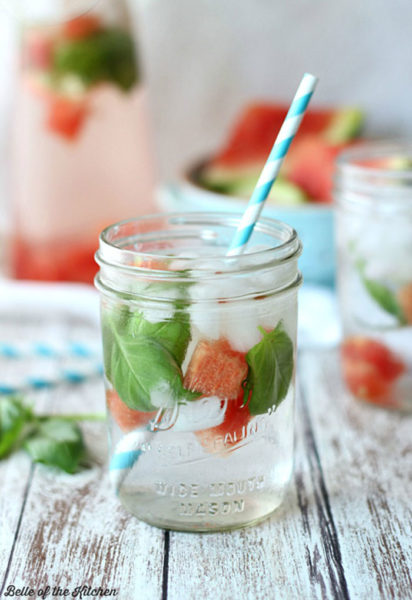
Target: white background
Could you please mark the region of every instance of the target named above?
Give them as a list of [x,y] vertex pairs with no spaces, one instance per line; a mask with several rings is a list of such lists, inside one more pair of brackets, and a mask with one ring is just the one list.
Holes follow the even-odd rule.
[[[150,90],[150,103],[160,176],[172,177],[182,165],[212,149],[222,138],[236,111],[249,99],[257,98],[289,101],[303,72],[310,71],[321,77],[314,101],[318,104],[341,104],[358,105],[364,108],[368,115],[367,131],[379,135],[412,135],[412,0],[133,0],[138,8],[141,48]],[[7,138],[4,127],[7,122],[12,70],[6,59],[10,48],[9,19],[0,11],[0,144],[4,151]]]

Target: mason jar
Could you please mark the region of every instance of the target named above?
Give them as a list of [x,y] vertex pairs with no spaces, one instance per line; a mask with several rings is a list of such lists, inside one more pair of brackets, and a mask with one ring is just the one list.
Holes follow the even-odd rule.
[[149,130],[146,89],[139,58],[135,23],[127,0],[8,0],[18,34],[19,43],[16,49],[17,73],[13,109],[10,195],[12,200],[12,243],[11,274],[18,278],[48,280],[70,280],[91,283],[96,272],[94,257],[96,239],[103,228],[115,221],[154,211],[154,172]]
[[292,473],[293,457],[297,303],[297,292],[302,279],[297,264],[302,247],[296,233],[290,226],[271,219],[259,219],[245,254],[237,257],[224,256],[241,218],[237,215],[222,213],[174,213],[120,222],[102,231],[97,258],[100,269],[95,281],[100,293],[107,406],[109,419],[110,459],[109,471],[116,493],[124,506],[141,520],[163,528],[190,531],[226,530],[256,523],[271,514],[281,503]]
[[341,349],[342,373],[348,389],[355,397],[380,406],[408,411],[412,409],[412,158],[412,145],[404,143],[371,143],[343,153],[338,161],[336,187],[337,210],[336,214],[338,261],[338,280],[340,307],[343,323],[344,338]]

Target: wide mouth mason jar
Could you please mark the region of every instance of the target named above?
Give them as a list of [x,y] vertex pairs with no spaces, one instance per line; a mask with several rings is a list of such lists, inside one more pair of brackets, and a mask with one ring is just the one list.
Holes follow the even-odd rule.
[[341,315],[343,320],[344,338],[341,351],[343,375],[348,388],[354,396],[381,406],[409,411],[412,407],[412,143],[374,143],[364,145],[342,154],[338,162],[336,183],[337,213],[338,280]]
[[141,520],[163,528],[191,531],[226,530],[256,523],[272,513],[281,503],[293,469],[294,390],[296,353],[297,291],[302,280],[297,265],[302,246],[292,227],[271,219],[259,219],[245,254],[234,258],[225,255],[241,217],[232,213],[176,213],[156,215],[118,223],[102,231],[96,259],[101,268],[95,281],[100,292],[107,406],[109,418],[110,459],[109,468],[114,488],[124,506]]

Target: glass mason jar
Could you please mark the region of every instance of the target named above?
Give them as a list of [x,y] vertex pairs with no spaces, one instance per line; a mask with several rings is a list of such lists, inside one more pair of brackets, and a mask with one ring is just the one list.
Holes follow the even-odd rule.
[[302,248],[295,231],[277,220],[260,219],[246,254],[226,259],[225,252],[239,222],[238,215],[222,213],[177,213],[121,222],[102,231],[97,258],[100,269],[95,281],[101,295],[104,360],[110,435],[110,474],[117,493],[124,506],[141,520],[163,528],[192,531],[226,530],[256,523],[270,514],[280,505],[292,473],[293,457],[295,350],[297,310],[297,291],[302,280],[296,264]]
[[14,109],[12,140],[12,173],[11,190],[13,215],[12,274],[19,278],[92,282],[97,269],[94,260],[95,241],[102,228],[117,220],[135,215],[153,212],[153,164],[148,132],[145,89],[136,53],[135,37],[126,0],[17,0],[16,4],[22,11],[21,18],[15,20],[20,30],[19,71]]
[[337,219],[338,277],[340,308],[343,321],[344,337],[341,350],[343,376],[347,386],[354,396],[384,407],[410,411],[412,407],[412,154],[412,145],[375,143],[365,145],[342,154],[337,166]]

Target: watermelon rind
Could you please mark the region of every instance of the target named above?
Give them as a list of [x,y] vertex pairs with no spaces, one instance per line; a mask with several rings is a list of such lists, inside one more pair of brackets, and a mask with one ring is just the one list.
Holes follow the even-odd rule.
[[346,143],[359,136],[364,123],[364,113],[360,110],[356,108],[342,108],[337,110],[335,115],[332,117],[331,122],[325,131],[322,137],[329,143],[333,145],[337,145]]

